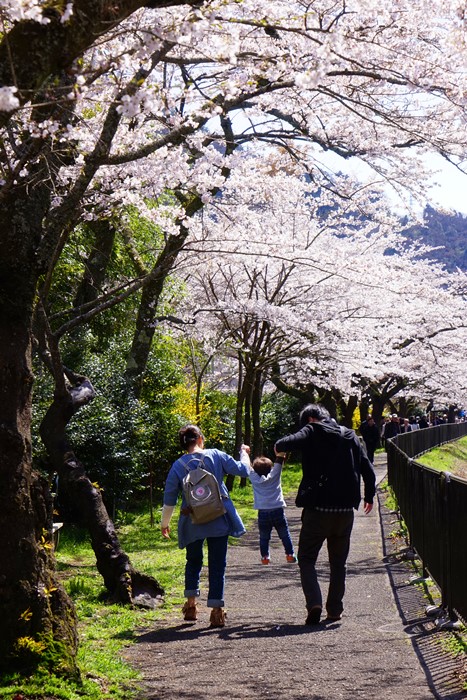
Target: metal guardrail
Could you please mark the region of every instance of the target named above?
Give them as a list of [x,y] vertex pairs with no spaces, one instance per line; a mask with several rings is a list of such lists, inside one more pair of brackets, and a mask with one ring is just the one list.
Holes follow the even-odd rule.
[[396,497],[400,513],[407,527],[410,544],[420,558],[424,571],[427,571],[440,590],[443,608],[447,609],[451,618],[458,617],[467,625],[467,481],[446,472],[439,472],[417,463],[414,458],[435,447],[467,435],[467,423],[441,425],[407,433],[387,441],[388,481]]

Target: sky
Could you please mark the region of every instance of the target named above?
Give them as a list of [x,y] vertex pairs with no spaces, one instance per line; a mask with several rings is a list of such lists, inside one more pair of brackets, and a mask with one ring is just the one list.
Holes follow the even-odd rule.
[[445,207],[452,209],[467,216],[467,176],[460,173],[455,167],[450,165],[439,156],[433,156],[432,159],[435,167],[439,167],[443,170],[433,179],[440,184],[431,188],[431,195],[433,199],[433,207],[437,203]]
[[[427,165],[433,171],[439,171],[432,177],[432,186],[427,191],[427,200],[420,206],[414,206],[409,194],[405,203],[392,188],[388,187],[387,192],[389,199],[393,201],[395,210],[401,212],[407,212],[407,204],[416,211],[417,215],[421,215],[426,204],[430,204],[434,208],[447,209],[467,217],[467,174],[462,173],[438,154],[434,152],[426,156]],[[343,159],[331,151],[324,152],[319,148],[311,146],[313,156],[325,168],[334,173],[343,172],[356,177],[360,180],[373,179],[376,173],[357,158]],[[244,121],[243,112],[236,113],[235,118]],[[467,171],[467,164],[465,160],[462,167]],[[249,122],[245,126],[245,131],[251,126]]]
[[[408,204],[421,213],[425,205],[429,204],[434,208],[448,209],[460,213],[467,217],[467,174],[462,173],[439,155],[434,153],[427,156],[427,164],[432,171],[437,171],[432,180],[432,185],[427,190],[426,200],[421,207],[415,205],[408,192],[406,202],[390,187],[387,188],[387,194],[390,200],[394,202],[394,208],[403,212]],[[371,169],[356,158],[345,160],[338,156],[329,152],[325,154],[320,153],[319,158],[322,163],[332,171],[348,173],[362,181],[374,178],[374,173]]]

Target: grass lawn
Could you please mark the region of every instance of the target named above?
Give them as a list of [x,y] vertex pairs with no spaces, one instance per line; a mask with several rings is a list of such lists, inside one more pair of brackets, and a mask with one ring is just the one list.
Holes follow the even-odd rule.
[[447,471],[455,475],[467,480],[467,436],[458,440],[446,444],[432,450],[416,458],[417,462],[433,469],[440,471]]

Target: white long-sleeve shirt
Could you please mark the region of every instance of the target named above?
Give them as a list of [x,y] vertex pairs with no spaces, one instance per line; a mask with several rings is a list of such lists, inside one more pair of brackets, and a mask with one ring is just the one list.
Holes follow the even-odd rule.
[[282,462],[275,462],[271,470],[267,476],[259,475],[252,469],[249,474],[249,477],[253,487],[254,501],[254,508],[257,510],[271,510],[286,507],[286,503],[283,495],[281,483]]

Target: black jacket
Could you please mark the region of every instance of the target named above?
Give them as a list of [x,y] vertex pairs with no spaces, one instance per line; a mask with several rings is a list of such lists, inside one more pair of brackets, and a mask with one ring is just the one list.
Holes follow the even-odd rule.
[[392,420],[385,424],[383,431],[383,435],[384,439],[389,439],[394,437],[401,432],[399,423]]
[[380,441],[380,432],[378,427],[376,423],[370,424],[365,420],[360,426],[360,432],[365,444],[375,448],[379,445]]
[[364,502],[373,503],[376,479],[373,467],[355,432],[347,428],[342,428],[330,421],[309,423],[296,433],[287,436],[277,441],[275,448],[280,452],[301,451],[303,478],[304,482],[321,482],[317,506],[332,508],[358,508],[361,498],[361,477],[364,483]]

